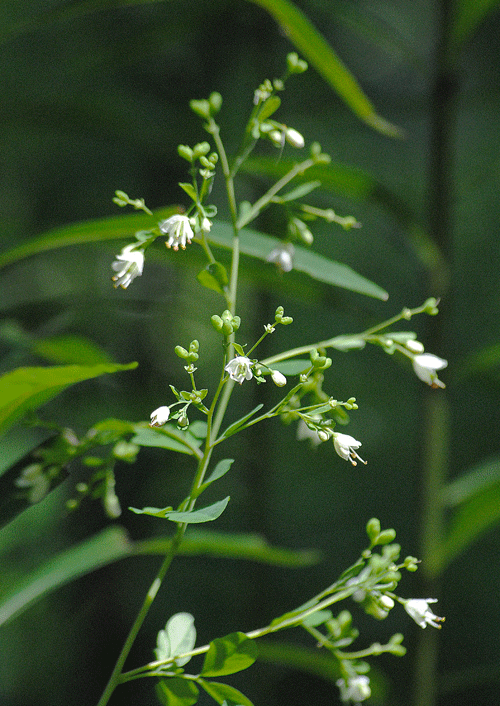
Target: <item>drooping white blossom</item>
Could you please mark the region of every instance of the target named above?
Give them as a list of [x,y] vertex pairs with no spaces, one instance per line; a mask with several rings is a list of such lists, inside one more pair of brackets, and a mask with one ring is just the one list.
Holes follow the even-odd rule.
[[430,386],[435,388],[439,387],[444,388],[445,386],[438,378],[436,371],[446,368],[448,364],[448,361],[432,354],[426,353],[414,355],[413,362],[413,366],[416,376]]
[[266,258],[267,262],[275,263],[280,270],[284,272],[290,272],[293,268],[293,257],[295,253],[295,249],[291,243],[287,243],[273,249]]
[[440,623],[444,622],[444,618],[436,616],[429,607],[429,603],[433,603],[437,602],[437,599],[409,599],[404,602],[404,607],[406,611],[420,627],[425,628],[427,624],[440,629],[441,627]]
[[252,368],[253,365],[251,360],[247,357],[243,356],[238,356],[233,359],[225,366],[225,370],[231,379],[240,384],[245,380],[249,380],[253,377]]
[[194,236],[194,234],[188,216],[176,214],[158,224],[159,228],[162,233],[169,236],[166,242],[167,248],[172,248],[176,251],[180,248],[184,250],[186,248],[186,244],[190,244]]
[[340,457],[351,462],[352,465],[356,466],[358,460],[365,464],[367,463],[358,455],[356,451],[362,444],[351,436],[337,432],[334,432],[333,437],[333,441],[335,450]]
[[112,268],[117,274],[112,277],[115,289],[119,286],[125,290],[135,278],[142,275],[144,264],[144,252],[142,249],[134,250],[135,244],[131,244],[123,248],[120,254],[116,256],[116,260],[112,264]]
[[152,412],[150,426],[153,427],[160,427],[164,425],[168,421],[170,414],[170,408],[167,406],[162,406]]
[[358,703],[369,698],[371,694],[371,690],[369,684],[369,678],[364,675],[357,675],[346,679],[339,679],[336,683],[340,690],[340,697],[343,703]]

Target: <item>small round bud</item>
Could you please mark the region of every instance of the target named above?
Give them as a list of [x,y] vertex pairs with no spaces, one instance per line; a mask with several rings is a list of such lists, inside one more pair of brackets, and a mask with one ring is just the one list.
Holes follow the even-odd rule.
[[187,350],[181,346],[177,345],[176,347],[175,345],[174,351],[178,357],[183,358],[181,359],[187,360],[189,356],[189,354]]
[[427,299],[424,304],[424,312],[430,315],[436,315],[440,312],[439,311],[437,307],[439,303],[439,299],[438,299],[431,297],[431,298]]

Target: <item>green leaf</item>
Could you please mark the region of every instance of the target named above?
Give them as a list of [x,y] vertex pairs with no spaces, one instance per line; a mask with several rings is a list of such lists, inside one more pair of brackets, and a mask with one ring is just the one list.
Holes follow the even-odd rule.
[[454,4],[454,15],[450,33],[450,48],[452,52],[459,52],[465,42],[469,40],[480,24],[486,17],[486,16],[497,8],[499,4],[499,0],[457,0]]
[[200,494],[212,483],[216,480],[224,476],[229,470],[235,459],[225,459],[218,462],[218,463],[211,474],[203,483],[198,494]]
[[[385,301],[389,298],[387,292],[377,285],[357,273],[349,267],[296,245],[293,261],[293,270],[304,273],[321,282],[353,291]],[[282,241],[246,228],[241,231],[240,244],[240,251],[244,254],[266,261],[268,256],[274,248],[282,245]],[[212,229],[209,235],[210,242],[229,249],[232,241],[232,230],[229,224],[219,222]]]
[[239,691],[233,687],[227,684],[215,682],[209,682],[202,680],[199,685],[220,705],[225,703],[229,706],[253,706],[252,702]]
[[375,129],[386,135],[393,137],[402,137],[402,131],[378,115],[372,104],[363,92],[355,78],[342,62],[324,38],[301,11],[289,0],[250,0],[269,12],[282,27],[286,35],[307,60],[311,63],[358,117]]
[[197,274],[197,279],[202,286],[215,291],[221,294],[223,294],[228,282],[228,276],[225,267],[219,262],[215,262],[209,264]]
[[44,596],[52,591],[81,576],[133,553],[133,546],[128,540],[125,530],[120,527],[110,527],[91,538],[61,553],[33,571],[27,578],[16,583],[7,594],[0,599],[0,624],[4,623],[17,615]]
[[468,500],[477,493],[487,489],[500,483],[500,457],[494,457],[482,462],[469,471],[460,476],[451,482],[444,488],[442,496],[445,504],[450,507],[454,507],[459,505]]
[[146,507],[141,510],[136,508],[130,507],[129,509],[136,514],[144,514],[181,523],[189,524],[202,523],[215,520],[223,513],[231,497],[227,496],[226,498],[211,505],[195,511],[174,511],[169,507],[163,509],[151,507]]
[[448,531],[439,553],[440,559],[437,574],[457,556],[466,549],[484,533],[500,522],[500,482],[487,488],[471,497],[468,501],[464,502],[452,517]]
[[223,637],[215,639],[211,642],[203,664],[201,675],[211,677],[229,675],[244,670],[253,664],[257,658],[258,652],[255,642],[247,637],[244,633],[236,632]]
[[264,121],[268,118],[278,110],[281,104],[281,100],[278,96],[274,95],[268,98],[262,105],[258,115],[258,118],[260,122]]
[[309,181],[302,184],[290,191],[275,198],[277,198],[281,202],[286,202],[296,200],[302,198],[313,191],[321,186],[321,181],[317,180],[315,181]]
[[273,370],[277,370],[283,374],[287,376],[292,376],[300,374],[311,367],[311,363],[310,359],[290,359],[274,363],[270,366]]
[[[134,543],[128,540],[125,530],[119,527],[113,527],[50,559],[31,573],[28,577],[18,580],[0,600],[0,624],[18,615],[42,597],[65,584],[112,562],[132,556],[158,555],[163,556],[170,550],[172,540],[168,538],[157,538]],[[269,546],[263,537],[253,534],[230,534],[190,528],[189,534],[184,538],[178,553],[184,556],[209,556],[220,558],[242,559],[260,562],[269,565],[296,568],[306,567],[318,563],[320,556],[315,550],[293,550]]]
[[114,362],[107,352],[89,339],[83,336],[79,335],[68,334],[46,338],[34,341],[32,348],[34,353],[52,363],[65,364],[93,365]]
[[110,241],[132,239],[136,231],[148,229],[157,225],[158,221],[165,219],[178,212],[178,207],[168,207],[155,211],[152,218],[144,213],[122,214],[106,218],[80,222],[51,230],[18,246],[0,255],[0,269],[31,256],[73,245],[82,245]]
[[0,436],[4,433],[28,412],[36,409],[52,399],[65,389],[76,383],[106,374],[135,369],[138,364],[134,362],[126,365],[110,364],[102,364],[91,366],[80,366],[76,365],[62,366],[21,368],[6,374],[0,378]]
[[[237,558],[260,562],[268,565],[295,568],[307,567],[318,563],[320,556],[316,550],[294,550],[270,546],[261,535],[254,534],[226,533],[197,528],[190,528],[180,547],[180,554],[187,556],[197,556],[202,555],[223,558]],[[171,540],[167,538],[156,538],[139,542],[134,546],[137,554],[165,554],[169,549]]]
[[156,686],[156,693],[159,700],[163,706],[193,706],[198,701],[199,689],[193,681],[177,677],[166,679],[161,679]]
[[177,452],[194,455],[199,455],[198,449],[201,444],[201,440],[195,436],[189,430],[178,430],[177,427],[171,424],[167,424],[160,428],[143,427],[138,425],[135,426],[136,434],[130,441],[140,446],[162,448],[169,449]]
[[500,459],[492,459],[478,466],[472,471],[448,485],[444,492],[444,499],[448,505],[457,507],[450,520],[449,527],[442,545],[436,549],[437,556],[433,565],[436,576],[457,556],[464,551],[488,530],[500,523]]
[[179,183],[179,185],[188,195],[196,204],[197,199],[197,195],[195,190],[192,184],[188,183]]
[[[183,611],[172,616],[167,622],[164,630],[160,630],[157,637],[157,646],[155,653],[157,660],[164,660],[189,652],[194,648],[196,640],[196,630],[194,626],[194,617],[189,613]],[[182,667],[190,661],[191,656],[175,659],[175,666]]]
[[257,412],[265,405],[261,403],[243,417],[231,424],[223,433],[220,438],[221,439],[226,438],[236,433],[240,427],[244,424]]

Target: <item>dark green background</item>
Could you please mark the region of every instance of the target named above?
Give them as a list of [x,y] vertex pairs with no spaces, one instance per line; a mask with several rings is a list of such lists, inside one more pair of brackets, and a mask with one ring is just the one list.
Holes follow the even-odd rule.
[[[157,631],[174,611],[194,613],[201,644],[220,634],[258,627],[327,586],[365,545],[364,525],[372,515],[396,529],[405,554],[419,555],[422,440],[426,396],[447,394],[451,415],[450,476],[455,477],[499,450],[498,368],[495,363],[475,375],[460,375],[468,356],[499,341],[499,314],[499,17],[493,13],[479,28],[454,65],[456,89],[450,132],[451,237],[446,247],[451,275],[439,325],[426,316],[412,323],[429,350],[449,359],[446,393],[426,389],[407,366],[375,349],[334,355],[325,387],[338,400],[356,396],[359,406],[347,431],[361,440],[368,466],[353,468],[339,459],[330,444],[312,452],[294,439],[295,429],[274,421],[231,440],[223,454],[237,459],[230,473],[211,491],[214,500],[230,493],[232,501],[216,528],[260,532],[271,542],[293,548],[320,548],[325,560],[312,570],[267,569],[255,564],[208,559],[177,559],[130,657],[130,668],[150,659]],[[80,3],[7,0],[0,7],[3,42],[0,48],[0,234],[3,251],[58,225],[118,213],[111,201],[115,188],[145,199],[150,208],[184,202],[176,182],[187,180],[176,144],[192,144],[207,137],[187,103],[217,90],[225,97],[220,119],[229,151],[237,146],[256,85],[283,72],[285,54],[294,49],[271,17],[258,7],[242,0],[176,0],[105,10],[29,28],[22,24]],[[0,286],[2,371],[40,362],[10,339],[4,322],[15,321],[36,338],[70,331],[88,336],[120,362],[139,361],[138,370],[78,385],[47,406],[44,415],[81,431],[107,415],[139,421],[170,399],[167,385],[184,386],[182,366],[172,347],[198,337],[201,344],[200,384],[211,385],[210,366],[219,359],[218,341],[208,321],[222,303],[196,283],[188,254],[156,251],[141,277],[125,292],[112,289],[109,269],[117,244],[63,250],[28,260],[3,271]],[[390,2],[297,1],[354,73],[381,115],[406,130],[405,140],[391,140],[361,123],[314,70],[289,81],[279,116],[339,161],[365,169],[407,205],[416,223],[433,228],[430,128],[439,3],[421,0]],[[139,557],[100,571],[58,591],[0,631],[0,700],[3,706],[95,704],[158,561]],[[315,202],[362,221],[363,229],[346,232],[333,226],[315,228],[315,249],[352,267],[390,292],[386,304],[336,289],[312,297],[306,286],[294,292],[269,265],[260,283],[244,273],[240,303],[245,341],[253,341],[281,303],[297,324],[278,331],[260,357],[286,347],[362,329],[441,292],[429,291],[429,278],[415,254],[408,231],[381,203],[322,193]],[[491,705],[499,689],[499,532],[494,529],[453,562],[442,578],[438,614],[448,616],[440,637],[440,706]],[[40,505],[24,514],[0,533],[1,589],[48,557],[104,527],[107,522],[98,504],[66,517],[63,504],[74,492],[71,478]],[[143,450],[136,465],[117,468],[117,491],[124,507],[176,504],[190,483],[190,460]],[[228,680],[260,706],[340,703],[334,685],[265,663]],[[359,647],[403,630],[408,657],[373,660],[393,683],[384,705],[411,703],[412,664],[419,628],[400,610],[379,624],[352,608],[362,633]],[[144,680],[118,689],[111,704],[155,704],[152,682]],[[124,512],[120,521],[135,539],[166,531],[161,522]],[[234,415],[276,395],[270,387],[248,388],[236,389]],[[427,597],[419,575],[407,576],[400,586],[402,595]],[[255,199],[264,183],[249,177],[241,182],[240,195]],[[277,236],[276,223],[263,221],[262,228]],[[218,184],[213,199],[223,196]]]

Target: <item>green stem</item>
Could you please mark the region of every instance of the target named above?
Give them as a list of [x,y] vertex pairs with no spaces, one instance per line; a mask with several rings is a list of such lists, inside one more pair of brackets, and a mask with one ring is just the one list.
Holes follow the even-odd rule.
[[[432,321],[429,340],[434,349],[446,352],[444,337],[447,313],[450,309],[449,273],[447,264],[450,260],[452,240],[452,220],[451,205],[453,196],[451,163],[453,131],[453,104],[457,89],[456,80],[450,65],[449,38],[452,25],[454,4],[451,0],[443,0],[435,4],[437,36],[434,63],[434,83],[431,101],[431,128],[429,176],[428,185],[430,235],[443,255],[429,266],[429,286],[431,295],[444,297],[444,306],[440,316]],[[422,595],[439,597],[441,568],[439,558],[444,528],[445,510],[442,499],[449,463],[449,444],[448,427],[449,405],[445,392],[428,391],[424,406],[424,420],[422,466],[421,552],[422,566]],[[414,706],[436,706],[438,699],[438,649],[439,631],[419,631],[414,682]]]

